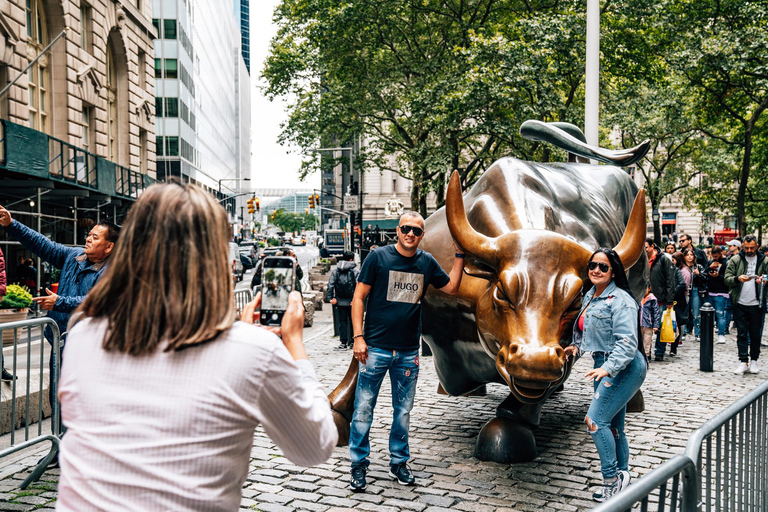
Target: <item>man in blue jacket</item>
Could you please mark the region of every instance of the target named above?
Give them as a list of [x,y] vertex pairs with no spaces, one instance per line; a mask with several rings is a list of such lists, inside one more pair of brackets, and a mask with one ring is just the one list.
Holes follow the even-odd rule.
[[[53,242],[41,234],[13,219],[10,213],[0,205],[0,223],[8,234],[21,243],[24,247],[61,271],[57,293],[52,292],[49,288],[45,290],[47,295],[33,298],[42,308],[48,311],[48,316],[57,323],[60,333],[65,333],[71,314],[83,301],[105,270],[105,266],[119,236],[119,227],[111,223],[103,222],[94,225],[87,237],[84,248],[67,246]],[[49,394],[52,405],[56,392],[56,383],[53,378],[55,361],[53,354],[49,363],[51,379]],[[44,334],[50,343],[53,339],[52,330],[47,326]],[[62,360],[65,340],[63,336],[61,340]]]

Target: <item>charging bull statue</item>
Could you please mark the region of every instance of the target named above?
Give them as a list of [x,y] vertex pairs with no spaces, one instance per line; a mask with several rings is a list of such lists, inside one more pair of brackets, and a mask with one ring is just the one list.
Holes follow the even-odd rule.
[[[442,390],[456,396],[470,393],[490,382],[508,386],[510,394],[497,408],[496,417],[483,426],[476,443],[475,455],[480,459],[506,463],[532,460],[537,452],[532,430],[538,426],[543,402],[566,381],[574,361],[565,358],[563,349],[570,344],[573,323],[580,309],[582,293],[591,287],[585,267],[592,252],[599,247],[613,247],[623,262],[635,297],[640,299],[645,289],[647,262],[643,251],[646,232],[644,193],[621,168],[580,163],[538,164],[505,157],[492,165],[463,198],[458,173],[452,174],[444,206],[426,220],[426,235],[420,247],[433,254],[444,270],[450,270],[454,255],[453,240],[467,254],[464,277],[458,294],[451,296],[430,288],[423,300],[423,337],[431,349]],[[647,152],[648,142],[629,150],[614,152],[585,145],[580,131],[572,125],[528,122],[520,129],[525,137],[552,142],[578,156],[625,165],[638,161]],[[347,441],[357,375],[357,363],[354,359],[343,381],[329,396],[342,443]]]

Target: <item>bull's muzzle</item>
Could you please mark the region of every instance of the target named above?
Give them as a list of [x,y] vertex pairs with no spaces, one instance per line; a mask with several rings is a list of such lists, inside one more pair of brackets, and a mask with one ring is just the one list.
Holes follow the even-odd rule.
[[496,365],[499,372],[507,382],[512,392],[521,399],[527,401],[536,401],[542,399],[550,388],[561,383],[565,374],[565,352],[559,345],[553,346],[538,346],[527,344],[512,343],[502,347],[497,356]]

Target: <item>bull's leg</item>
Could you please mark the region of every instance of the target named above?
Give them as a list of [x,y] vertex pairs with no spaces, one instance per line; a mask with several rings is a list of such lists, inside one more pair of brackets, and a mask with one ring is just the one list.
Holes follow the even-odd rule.
[[488,422],[481,430],[476,441],[475,455],[478,459],[502,463],[514,463],[532,461],[536,456],[537,451],[533,430],[539,425],[541,409],[544,402],[532,404],[525,404],[517,400],[511,394],[497,409],[497,417]]
[[337,446],[345,446],[349,443],[350,425],[354,410],[356,386],[357,387],[359,362],[353,358],[345,375],[342,380],[334,390],[328,395],[335,423],[339,434]]
[[644,397],[640,388],[636,393],[630,400],[627,405],[627,412],[631,413],[642,412],[645,410]]

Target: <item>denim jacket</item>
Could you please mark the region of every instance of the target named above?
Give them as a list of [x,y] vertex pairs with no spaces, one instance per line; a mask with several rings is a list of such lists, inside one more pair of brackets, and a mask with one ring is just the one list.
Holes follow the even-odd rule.
[[579,354],[586,352],[601,352],[606,354],[605,362],[601,367],[613,378],[632,361],[638,348],[637,324],[638,320],[638,305],[630,294],[620,288],[612,281],[599,297],[593,299],[595,291],[594,287],[585,295],[579,315],[589,306],[584,316],[584,327],[583,332],[578,329],[578,320],[574,325],[572,342],[579,350]]
[[[84,301],[86,295],[96,283],[105,270],[105,262],[91,264],[84,255],[84,249],[80,247],[70,247],[53,242],[41,234],[15,220],[5,228],[6,232],[21,243],[24,247],[55,267],[61,269],[58,292],[59,296],[52,311],[48,311],[48,316],[56,322],[62,335],[66,330],[71,313]],[[52,341],[52,333],[49,327],[45,327],[45,335],[48,340]]]

